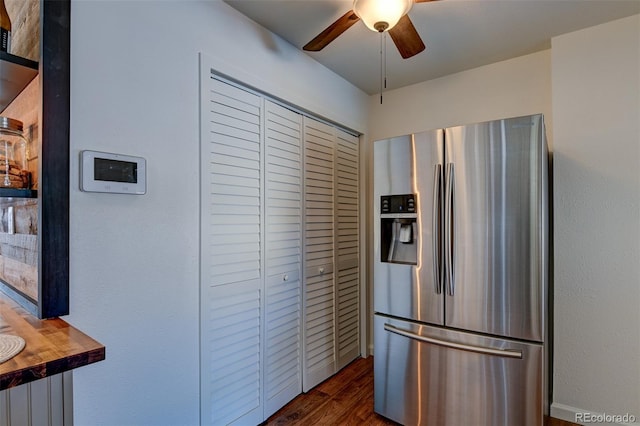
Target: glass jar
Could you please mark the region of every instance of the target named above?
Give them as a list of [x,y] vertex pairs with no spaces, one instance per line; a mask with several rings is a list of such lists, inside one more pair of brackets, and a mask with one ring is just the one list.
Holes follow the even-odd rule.
[[11,188],[29,188],[31,183],[31,174],[28,170],[28,146],[26,138],[23,135],[23,124],[21,121],[6,117],[0,117],[0,187]]

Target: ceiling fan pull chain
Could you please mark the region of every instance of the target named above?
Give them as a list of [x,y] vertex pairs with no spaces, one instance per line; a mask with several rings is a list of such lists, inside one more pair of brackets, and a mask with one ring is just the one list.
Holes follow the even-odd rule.
[[384,66],[383,45],[383,32],[380,32],[380,104],[382,104],[383,100],[382,96],[384,85]]
[[384,39],[383,43],[384,47],[384,87],[385,91],[387,87],[387,47],[386,49],[387,43],[387,34],[385,31],[383,34]]

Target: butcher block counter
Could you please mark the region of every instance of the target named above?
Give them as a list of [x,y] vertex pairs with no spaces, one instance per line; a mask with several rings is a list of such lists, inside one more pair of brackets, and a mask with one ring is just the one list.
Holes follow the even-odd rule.
[[6,295],[0,291],[0,334],[10,334],[22,337],[26,343],[24,349],[14,357],[0,364],[0,391],[43,378],[48,377],[105,359],[105,347],[101,344],[59,318],[40,320],[29,313]]

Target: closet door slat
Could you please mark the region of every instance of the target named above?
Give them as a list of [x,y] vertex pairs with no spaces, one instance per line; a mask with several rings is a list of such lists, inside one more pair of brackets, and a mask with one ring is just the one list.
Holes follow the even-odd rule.
[[265,290],[265,414],[265,419],[302,392],[301,323],[301,270],[302,218],[301,155],[302,121],[301,115],[268,101],[265,105],[265,220],[266,225],[265,258],[266,275]]
[[263,278],[261,262],[261,187],[262,183],[261,168],[262,99],[257,95],[214,79],[209,79],[203,93],[201,147],[201,374],[202,423],[224,425],[231,424],[258,424],[263,420],[262,387],[263,362],[261,358]]
[[360,338],[360,313],[359,309],[360,291],[359,210],[359,138],[338,129],[336,141],[336,181],[338,182],[336,194],[336,228],[337,232],[336,241],[336,294],[337,304],[336,311],[337,369],[342,368],[359,356],[360,352],[359,344]]
[[335,188],[334,171],[335,163],[334,159],[335,129],[327,124],[305,117],[304,122],[304,142],[305,232],[305,334],[304,349],[305,365],[303,383],[303,389],[307,391],[326,379],[336,372],[335,312],[334,251],[334,198]]

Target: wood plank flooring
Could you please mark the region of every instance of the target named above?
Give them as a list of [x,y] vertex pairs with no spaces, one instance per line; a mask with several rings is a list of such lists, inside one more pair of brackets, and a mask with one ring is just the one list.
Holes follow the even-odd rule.
[[[284,425],[327,426],[397,426],[399,425],[373,412],[373,357],[358,359],[329,379],[305,394],[300,395],[269,418],[263,425],[268,426]],[[579,426],[572,423],[552,418],[546,418],[546,426]]]
[[285,425],[361,426],[397,425],[398,424],[374,413],[373,408],[373,357],[358,359],[332,377],[305,394],[300,395],[268,419],[264,424],[268,426]]

